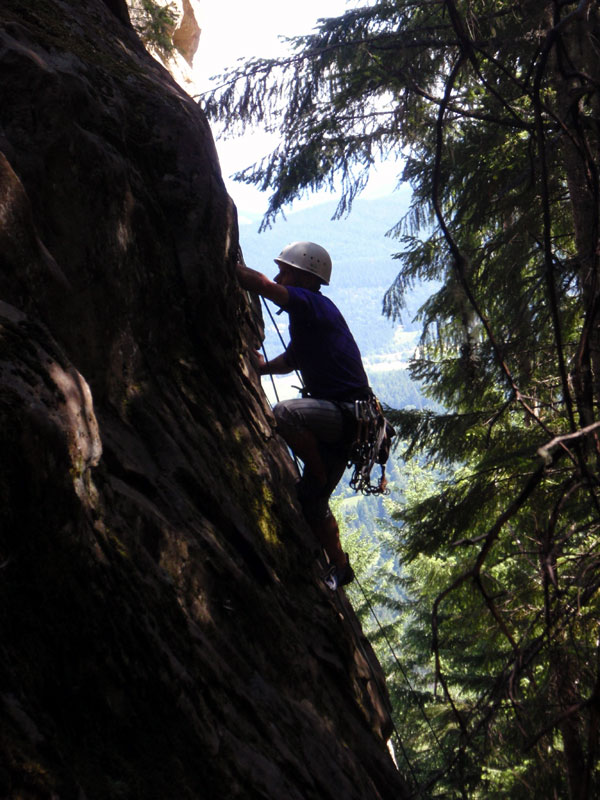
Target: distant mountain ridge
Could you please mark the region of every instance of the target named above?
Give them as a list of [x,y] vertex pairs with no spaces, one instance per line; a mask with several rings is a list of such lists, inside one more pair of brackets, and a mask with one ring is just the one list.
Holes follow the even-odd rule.
[[334,266],[333,286],[339,288],[351,288],[369,285],[390,285],[398,271],[392,256],[399,248],[392,238],[386,236],[387,232],[407,213],[411,194],[406,188],[391,195],[373,199],[356,199],[349,215],[338,220],[332,219],[338,202],[332,201],[302,209],[278,218],[271,228],[259,234],[258,229],[262,219],[258,215],[245,223],[246,215],[240,219],[240,239],[248,265],[263,270],[271,268],[272,260],[288,242],[310,240],[323,245],[331,254]]

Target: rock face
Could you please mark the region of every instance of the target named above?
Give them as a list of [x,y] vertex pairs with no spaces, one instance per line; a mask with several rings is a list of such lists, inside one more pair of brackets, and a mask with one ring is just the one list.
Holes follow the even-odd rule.
[[232,271],[237,243],[236,212],[225,192],[210,131],[198,107],[139,45],[120,0],[3,0],[0,12],[0,458],[0,798],[59,800],[242,798],[366,800],[407,796],[384,743],[390,729],[382,674],[343,595],[332,595],[319,581],[314,545],[294,501],[292,463],[273,430],[272,418],[247,356],[260,332]]
[[[159,62],[163,64],[179,84],[191,95],[198,93],[200,89],[196,86],[193,67],[201,35],[201,29],[199,24],[200,14],[200,0],[154,0],[157,6],[168,7],[175,19],[171,35],[174,50],[168,55],[155,48],[150,47],[151,53]],[[135,26],[136,15],[143,15],[142,0],[128,0]]]
[[198,22],[199,0],[178,0],[178,5],[179,9],[177,26],[174,32],[173,39],[176,51],[182,56],[189,66],[193,66],[193,60],[198,48],[201,34],[201,30]]

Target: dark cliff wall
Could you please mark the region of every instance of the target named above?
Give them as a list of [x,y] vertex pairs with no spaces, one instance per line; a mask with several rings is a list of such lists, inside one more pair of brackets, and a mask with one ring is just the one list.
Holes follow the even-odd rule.
[[248,302],[233,278],[233,254],[237,246],[235,212],[224,190],[210,132],[198,107],[145,52],[122,17],[123,3],[94,0],[3,0],[0,18],[0,797],[87,800],[121,798],[315,798],[402,798],[404,786],[387,752],[388,717],[382,676],[342,595],[336,598],[319,582],[313,542],[295,506],[291,463],[272,429],[272,420],[247,357],[255,335]]

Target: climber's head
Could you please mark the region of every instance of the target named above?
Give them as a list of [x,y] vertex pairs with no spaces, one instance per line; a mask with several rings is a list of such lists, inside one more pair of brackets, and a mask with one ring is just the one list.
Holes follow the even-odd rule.
[[[284,247],[279,256],[274,260],[281,270],[275,281],[286,286],[283,282],[288,276],[303,283],[309,276],[316,279],[315,288],[322,284],[328,285],[331,277],[332,261],[327,251],[321,246],[311,242],[295,242]],[[304,273],[304,276],[299,276],[297,272]]]

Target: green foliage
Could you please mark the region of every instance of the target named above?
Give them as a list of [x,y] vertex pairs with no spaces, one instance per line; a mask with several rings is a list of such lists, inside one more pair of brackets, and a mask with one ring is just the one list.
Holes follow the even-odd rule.
[[172,36],[177,20],[176,5],[170,2],[163,5],[155,0],[128,0],[128,5],[133,26],[146,47],[154,48],[162,55],[167,57],[173,54],[174,48]]
[[[443,470],[432,491],[408,493],[399,507],[395,551],[403,566],[406,595],[401,640],[419,691],[425,693],[440,745],[430,746],[431,773],[418,779],[434,797],[594,797],[600,786],[598,763],[600,719],[597,627],[600,614],[598,589],[600,421],[600,63],[597,57],[600,18],[598,4],[447,0],[416,4],[408,0],[382,0],[322,22],[313,35],[293,40],[291,57],[277,62],[257,59],[232,71],[206,104],[214,118],[279,127],[282,141],[272,154],[239,177],[273,190],[267,221],[303,192],[342,180],[341,214],[352,203],[376,157],[390,153],[405,156],[404,177],[414,188],[411,209],[397,224],[399,274],[386,296],[385,311],[394,317],[414,283],[436,281],[437,289],[418,311],[424,332],[410,371],[428,397],[444,406],[444,413],[404,412],[395,418],[411,457],[425,458]],[[409,740],[424,743],[426,730],[411,718],[405,722]]]

